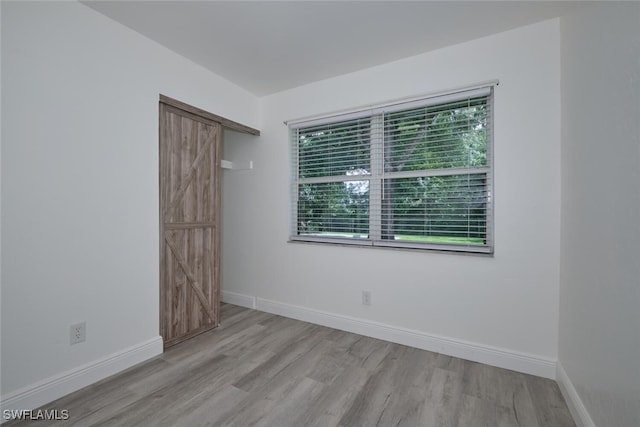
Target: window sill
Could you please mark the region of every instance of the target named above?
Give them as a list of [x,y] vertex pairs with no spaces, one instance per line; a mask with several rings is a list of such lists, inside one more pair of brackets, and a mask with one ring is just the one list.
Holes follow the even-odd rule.
[[301,244],[328,246],[334,246],[364,248],[370,249],[389,250],[428,253],[434,253],[456,255],[485,257],[494,258],[494,251],[492,248],[490,252],[469,251],[457,247],[448,249],[429,247],[406,246],[374,245],[368,241],[364,242],[350,241],[346,240],[342,241],[338,240],[332,241],[326,239],[322,240],[301,239],[295,238],[290,238],[286,243]]

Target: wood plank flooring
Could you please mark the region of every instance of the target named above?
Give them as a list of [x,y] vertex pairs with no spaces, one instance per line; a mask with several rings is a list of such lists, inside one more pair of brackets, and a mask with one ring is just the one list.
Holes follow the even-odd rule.
[[221,326],[169,349],[163,355],[51,403],[45,409],[67,409],[71,418],[66,421],[11,422],[5,425],[90,426],[271,426],[275,427],[300,426],[427,426],[493,427],[502,426],[575,426],[557,384],[553,381],[290,319],[224,303]]

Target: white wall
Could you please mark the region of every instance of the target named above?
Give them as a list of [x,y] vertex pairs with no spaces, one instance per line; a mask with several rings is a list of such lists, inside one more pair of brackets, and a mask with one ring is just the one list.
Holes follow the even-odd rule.
[[595,5],[578,14],[562,19],[562,221],[559,351],[559,379],[581,424],[611,427],[640,426],[640,96],[640,3]]
[[[2,396],[6,398],[65,372],[117,354],[130,347],[158,338],[158,94],[162,93],[251,126],[259,126],[259,101],[251,94],[76,2],[2,3],[2,371]],[[86,320],[87,343],[69,346],[69,325]]]
[[[314,316],[318,310],[326,314],[345,316],[430,336],[478,345],[474,349],[503,349],[514,357],[531,356],[531,361],[554,369],[557,355],[560,207],[560,73],[559,20],[553,20],[282,92],[262,99],[262,137],[258,143],[240,140],[225,146],[227,158],[255,161],[254,171],[225,172],[223,260],[223,290],[230,300],[242,301],[242,296],[258,297],[258,307],[282,309]],[[289,146],[285,120],[452,88],[498,78],[495,101],[495,257],[489,257],[287,243],[289,228]],[[361,290],[372,290],[373,306],[361,306]],[[549,371],[530,370],[550,377]],[[471,351],[467,357],[480,358]]]

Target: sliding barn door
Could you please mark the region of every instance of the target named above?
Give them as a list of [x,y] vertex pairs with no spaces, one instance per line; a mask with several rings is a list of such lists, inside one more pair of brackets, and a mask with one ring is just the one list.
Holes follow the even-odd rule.
[[220,124],[161,102],[160,107],[160,246],[160,326],[165,348],[219,325],[220,312],[219,259],[220,162],[221,128]]

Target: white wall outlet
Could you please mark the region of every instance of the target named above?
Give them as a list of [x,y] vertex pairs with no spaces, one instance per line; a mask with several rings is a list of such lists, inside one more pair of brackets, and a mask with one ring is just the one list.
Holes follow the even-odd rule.
[[80,343],[85,341],[86,337],[86,322],[80,322],[82,323],[75,324],[70,326],[70,343],[71,345]]
[[371,305],[372,303],[371,295],[371,291],[365,290],[363,290],[362,293],[362,304],[365,305]]

